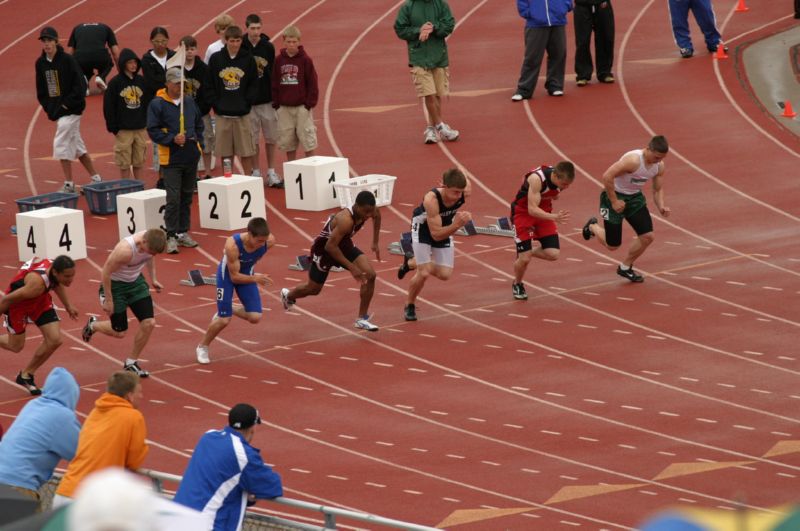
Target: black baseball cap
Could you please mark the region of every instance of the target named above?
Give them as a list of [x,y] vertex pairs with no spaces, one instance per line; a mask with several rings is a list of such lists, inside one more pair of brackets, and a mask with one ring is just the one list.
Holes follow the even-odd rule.
[[238,430],[246,429],[256,424],[261,424],[261,420],[257,410],[251,405],[243,403],[239,403],[232,408],[229,412],[229,426]]
[[50,26],[46,26],[41,29],[40,34],[38,40],[44,40],[46,39],[58,41],[58,32],[54,27]]

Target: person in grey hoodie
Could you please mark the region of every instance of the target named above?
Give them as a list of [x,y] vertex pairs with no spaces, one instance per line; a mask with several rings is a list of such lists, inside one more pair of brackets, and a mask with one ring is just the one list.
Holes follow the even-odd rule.
[[61,367],[55,367],[46,378],[42,396],[27,403],[20,412],[0,442],[0,484],[7,485],[24,494],[38,500],[39,496],[38,489],[51,478],[55,468],[61,459],[70,460],[75,456],[81,426],[76,417],[75,412],[79,396],[79,386],[70,372]]

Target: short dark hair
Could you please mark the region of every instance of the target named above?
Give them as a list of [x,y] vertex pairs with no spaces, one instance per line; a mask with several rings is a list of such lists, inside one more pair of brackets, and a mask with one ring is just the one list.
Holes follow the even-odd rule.
[[664,154],[668,153],[669,149],[669,145],[667,140],[665,136],[661,135],[656,136],[652,137],[648,144],[648,150]]
[[138,374],[126,370],[112,373],[107,382],[107,392],[114,395],[124,398],[128,394],[134,391],[140,382],[140,378]]
[[54,272],[61,273],[67,269],[75,268],[75,263],[73,259],[66,255],[58,255],[52,262],[52,268]]
[[246,17],[245,22],[245,26],[248,27],[253,24],[261,24],[262,22],[261,18],[259,15],[255,14],[250,14]]
[[373,193],[367,190],[363,190],[357,195],[355,200],[355,204],[361,207],[368,206],[376,206],[376,201],[375,197]]
[[456,168],[451,168],[444,172],[442,180],[444,186],[450,188],[464,189],[467,185],[466,177],[462,171]]
[[224,38],[226,41],[230,39],[240,39],[243,37],[243,33],[240,27],[235,25],[232,25],[225,29]]
[[248,222],[247,226],[247,230],[250,235],[258,237],[265,236],[270,236],[270,231],[267,222],[264,218],[259,217],[255,217]]
[[571,183],[574,179],[575,175],[574,166],[572,162],[566,161],[559,161],[554,168],[555,171],[561,179],[563,179]]
[[167,29],[158,25],[151,30],[150,36],[150,40],[153,40],[156,36],[161,35],[168,39],[169,39],[169,35]]
[[182,37],[179,42],[184,44],[186,48],[193,47],[197,48],[196,47],[198,46],[197,41],[192,35],[187,35],[183,37]]

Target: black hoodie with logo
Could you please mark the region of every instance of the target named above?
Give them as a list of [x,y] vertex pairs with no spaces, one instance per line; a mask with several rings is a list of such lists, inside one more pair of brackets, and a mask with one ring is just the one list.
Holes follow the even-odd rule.
[[81,115],[86,105],[86,95],[87,85],[86,80],[76,60],[70,54],[66,53],[61,45],[57,45],[57,50],[52,60],[49,60],[43,51],[40,57],[35,62],[37,99],[50,120],[55,121],[64,116],[71,115]]
[[[114,135],[121,130],[138,130],[146,128],[147,120],[147,107],[144,103],[145,83],[144,77],[138,73],[141,63],[135,52],[126,48],[120,52],[118,66],[119,74],[109,81],[104,95],[103,110],[107,130]],[[129,60],[136,60],[137,70],[132,75],[126,71],[125,66]]]
[[256,105],[269,103],[272,101],[271,86],[271,78],[273,66],[275,59],[275,49],[268,36],[262,33],[259,38],[259,40],[254,46],[250,41],[247,35],[243,37],[242,48],[249,51],[253,56],[256,62],[258,77],[258,94],[253,104]]

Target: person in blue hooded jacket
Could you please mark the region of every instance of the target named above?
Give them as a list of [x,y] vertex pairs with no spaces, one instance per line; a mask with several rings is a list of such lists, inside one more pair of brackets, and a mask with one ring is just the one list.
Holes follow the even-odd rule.
[[62,367],[55,367],[47,376],[42,395],[26,404],[0,442],[0,484],[9,486],[22,493],[35,499],[39,499],[38,489],[51,478],[55,468],[61,459],[69,461],[75,456],[81,426],[76,417],[75,412],[79,396],[79,387],[73,375]]
[[550,96],[563,96],[566,59],[566,35],[567,13],[573,10],[573,0],[517,0],[517,8],[520,15],[526,21],[524,34],[525,50],[523,61],[516,91],[511,99],[515,102],[531,98],[535,88],[545,51],[548,55],[545,88]]

